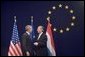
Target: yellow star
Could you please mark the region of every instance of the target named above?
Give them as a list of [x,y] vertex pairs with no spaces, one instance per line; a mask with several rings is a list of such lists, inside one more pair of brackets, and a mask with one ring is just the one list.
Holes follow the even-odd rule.
[[74,23],[72,21],[71,26],[74,26]]
[[56,31],[58,29],[54,28],[53,31]]
[[75,19],[77,18],[74,16],[72,16],[73,21]]
[[68,6],[66,4],[65,9],[68,9]]
[[62,8],[62,6],[63,5],[59,4],[59,8]]
[[55,10],[57,8],[54,6],[51,8]]
[[70,13],[73,13],[73,10],[70,10]]
[[60,33],[63,33],[63,30],[61,28]]
[[51,14],[51,11],[48,11],[48,14]]
[[67,31],[69,31],[71,29],[67,27],[66,30]]

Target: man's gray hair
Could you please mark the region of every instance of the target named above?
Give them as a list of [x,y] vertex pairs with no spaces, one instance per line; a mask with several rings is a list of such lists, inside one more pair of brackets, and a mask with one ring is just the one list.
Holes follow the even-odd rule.
[[32,26],[30,25],[26,25],[25,28],[25,30],[30,29],[32,29]]
[[42,26],[38,26],[41,27],[41,28],[44,33],[44,27]]

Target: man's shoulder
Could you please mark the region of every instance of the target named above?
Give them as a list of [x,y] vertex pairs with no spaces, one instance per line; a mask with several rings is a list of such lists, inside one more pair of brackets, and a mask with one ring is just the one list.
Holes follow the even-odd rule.
[[27,33],[23,33],[23,36],[27,36]]
[[42,36],[46,36],[46,33],[43,33]]
[[46,39],[47,39],[46,33],[44,33],[41,35],[41,39],[45,40]]

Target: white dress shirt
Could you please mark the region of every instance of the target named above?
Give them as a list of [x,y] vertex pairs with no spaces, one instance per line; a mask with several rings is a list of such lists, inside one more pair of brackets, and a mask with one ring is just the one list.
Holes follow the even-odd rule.
[[26,31],[27,34],[30,35],[30,33]]
[[44,33],[42,31],[39,35],[37,40],[39,40],[40,36]]

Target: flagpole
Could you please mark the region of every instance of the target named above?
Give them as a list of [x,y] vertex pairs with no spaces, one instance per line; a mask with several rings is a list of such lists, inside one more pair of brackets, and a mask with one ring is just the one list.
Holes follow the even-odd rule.
[[31,16],[31,20],[32,32],[32,38],[35,38],[34,30],[33,23],[33,16]]
[[50,17],[47,17],[47,21],[50,22]]
[[31,22],[33,22],[33,16],[31,16]]
[[[47,17],[47,21],[50,22],[50,17]],[[50,25],[51,26],[52,26],[51,22]]]
[[16,16],[14,16],[14,20],[16,23]]

